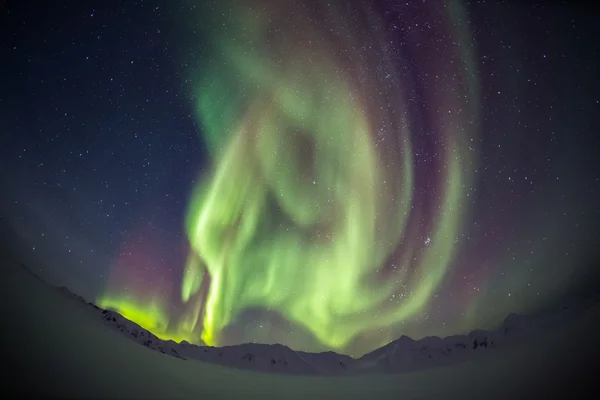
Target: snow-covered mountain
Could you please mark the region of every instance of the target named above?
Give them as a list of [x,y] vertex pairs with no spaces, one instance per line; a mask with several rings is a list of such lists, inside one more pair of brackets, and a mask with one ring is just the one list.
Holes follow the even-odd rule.
[[91,305],[101,312],[103,320],[125,334],[138,343],[150,349],[179,358],[185,359],[179,353],[180,345],[172,340],[165,341],[160,339],[150,332],[142,328],[138,325],[122,316],[115,311],[103,310],[94,305]]
[[600,308],[597,299],[589,299],[575,305],[567,306],[548,312],[536,315],[526,315],[512,314],[508,315],[497,329],[491,331],[481,330],[475,330],[465,335],[455,335],[444,338],[436,337],[427,337],[417,340],[404,336],[354,361],[352,365],[354,371],[367,372],[403,372],[455,364],[485,356],[500,349],[518,346],[526,346],[544,338],[545,333],[582,314],[593,307],[597,312]]
[[342,355],[331,351],[319,353],[312,353],[297,351],[296,353],[304,360],[311,365],[316,373],[327,374],[342,374],[351,372],[354,364],[356,360],[346,355]]
[[239,368],[243,368],[266,372],[283,372],[301,374],[313,374],[317,372],[312,365],[305,360],[296,352],[286,346],[277,344],[273,345],[249,343],[241,345],[220,347],[200,346],[183,344],[182,354],[187,358]]
[[404,336],[357,359],[333,352],[313,353],[292,350],[288,346],[250,343],[232,346],[216,347],[194,345],[187,342],[177,343],[170,340],[162,340],[114,311],[102,309],[74,294],[65,288],[59,288],[61,293],[87,305],[109,326],[120,331],[135,342],[152,350],[178,358],[188,360],[195,360],[237,368],[247,369],[264,372],[274,372],[306,375],[323,374],[329,375],[371,373],[397,373],[450,365],[474,359],[492,353],[497,349],[533,340],[546,329],[557,325],[581,311],[581,305],[577,307],[565,307],[545,314],[528,316],[513,314],[509,315],[497,329],[492,331],[476,330],[466,335],[457,335],[444,338],[436,337],[427,337],[417,340]]
[[415,341],[405,336],[357,360],[331,352],[316,354],[293,351],[285,346],[245,345],[216,348],[163,341],[112,311],[105,311],[68,292],[31,277],[19,268],[8,265],[1,270],[0,310],[6,323],[3,332],[7,345],[3,350],[3,358],[10,367],[5,380],[14,391],[55,397],[202,398],[270,398],[303,399],[310,398],[379,399],[442,399],[571,398],[588,398],[583,395],[597,383],[593,375],[599,349],[594,338],[598,336],[600,309],[598,299],[535,317],[512,315],[494,332],[475,331],[470,334],[444,338],[427,338]]

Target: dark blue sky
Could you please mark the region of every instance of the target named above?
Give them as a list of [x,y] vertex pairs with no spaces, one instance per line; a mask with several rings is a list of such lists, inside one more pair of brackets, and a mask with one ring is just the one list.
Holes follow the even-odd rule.
[[2,160],[5,212],[22,240],[50,254],[42,269],[55,280],[65,279],[88,293],[97,290],[108,261],[135,225],[150,223],[167,232],[163,238],[167,242],[182,235],[182,221],[188,196],[199,170],[206,164],[197,127],[191,115],[191,104],[185,96],[181,71],[172,41],[174,22],[161,3],[124,2],[118,6],[108,7],[102,1],[36,8],[21,2],[12,2],[3,13],[3,65],[1,122],[3,135]]

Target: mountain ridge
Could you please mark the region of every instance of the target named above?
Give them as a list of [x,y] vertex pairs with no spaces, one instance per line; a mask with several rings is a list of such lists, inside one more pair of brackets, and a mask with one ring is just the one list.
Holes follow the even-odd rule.
[[[398,373],[450,365],[467,361],[492,353],[497,349],[534,340],[543,330],[567,319],[575,317],[590,307],[597,306],[597,299],[581,301],[574,305],[560,307],[552,312],[534,315],[509,314],[496,330],[486,330],[476,329],[467,334],[444,337],[430,336],[416,340],[404,335],[393,341],[358,358],[330,351],[315,353],[294,350],[285,345],[275,344],[248,343],[218,347],[191,344],[186,341],[178,343],[171,340],[163,340],[134,322],[127,319],[116,311],[103,309],[66,288],[53,286],[61,294],[69,297],[87,307],[98,315],[108,327],[119,331],[130,339],[151,350],[183,360],[198,361],[263,372],[271,372],[306,375],[339,375],[373,373]],[[23,264],[20,264],[25,270],[39,280],[49,285]]]

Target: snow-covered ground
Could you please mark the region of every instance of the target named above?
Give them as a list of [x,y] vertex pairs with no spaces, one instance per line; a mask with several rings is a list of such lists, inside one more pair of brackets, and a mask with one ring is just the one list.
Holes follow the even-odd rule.
[[537,398],[541,395],[556,396],[563,393],[580,398],[590,382],[585,379],[593,370],[587,368],[598,354],[599,308],[597,303],[538,317],[510,316],[500,328],[493,332],[475,331],[469,335],[446,338],[427,338],[417,341],[403,337],[357,360],[333,353],[312,354],[293,351],[287,347],[251,344],[218,348],[206,348],[160,340],[114,312],[98,309],[67,291],[57,289],[39,280],[15,263],[5,263],[0,277],[2,284],[0,310],[3,320],[3,362],[9,372],[4,375],[6,389],[57,396],[94,397],[189,398],[224,399],[302,399],[311,398],[378,399]]

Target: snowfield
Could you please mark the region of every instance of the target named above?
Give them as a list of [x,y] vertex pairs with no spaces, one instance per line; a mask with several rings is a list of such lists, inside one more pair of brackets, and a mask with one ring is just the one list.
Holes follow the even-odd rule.
[[3,363],[7,369],[4,394],[39,394],[57,397],[115,398],[280,399],[492,399],[585,397],[585,390],[597,386],[589,377],[597,360],[600,307],[596,301],[538,316],[510,315],[498,329],[445,338],[429,337],[416,341],[405,336],[358,359],[330,352],[317,354],[294,351],[283,345],[248,344],[218,348],[163,341],[114,312],[100,309],[65,289],[58,289],[43,282],[17,263],[5,261],[2,270],[1,306],[3,341]]

